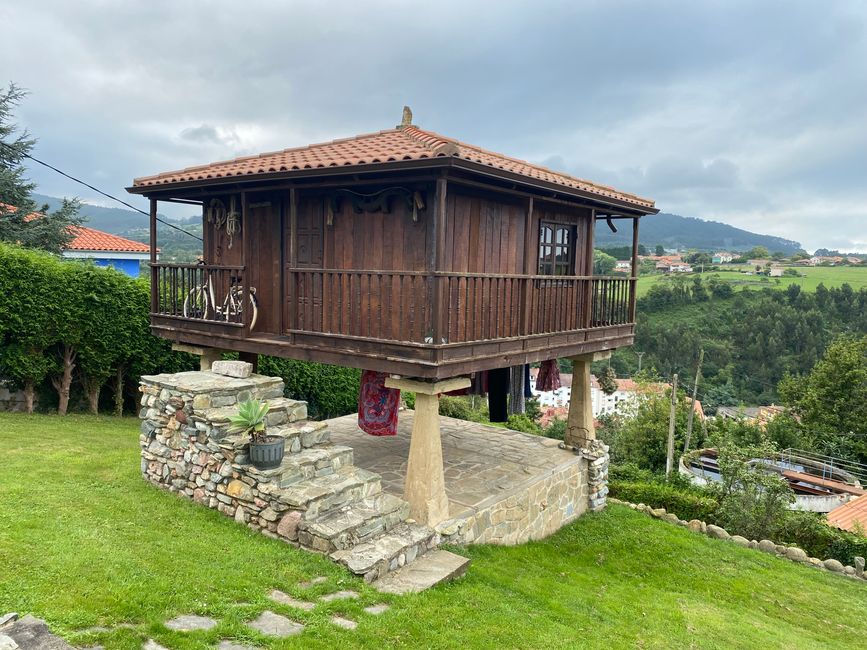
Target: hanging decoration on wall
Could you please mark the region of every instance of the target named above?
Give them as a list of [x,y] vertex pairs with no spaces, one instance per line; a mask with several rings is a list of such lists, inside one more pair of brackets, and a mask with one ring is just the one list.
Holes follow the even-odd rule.
[[344,198],[349,200],[356,214],[379,212],[390,214],[394,199],[403,200],[410,211],[414,222],[418,222],[418,211],[426,208],[423,193],[419,191],[414,191],[404,187],[391,187],[367,194],[361,193],[346,189],[336,190],[325,197],[325,209],[326,225],[332,226],[335,213],[339,211],[340,201]]
[[226,219],[226,232],[228,239],[228,248],[231,249],[233,244],[233,238],[241,231],[241,223],[240,214],[237,208],[236,201],[236,197],[232,196],[230,200],[230,207]]
[[241,218],[240,213],[237,208],[236,197],[232,196],[230,199],[230,204],[228,210],[222,199],[215,198],[210,201],[206,213],[206,221],[213,226],[215,233],[224,227],[228,238],[228,249],[232,248],[234,238],[241,230]]

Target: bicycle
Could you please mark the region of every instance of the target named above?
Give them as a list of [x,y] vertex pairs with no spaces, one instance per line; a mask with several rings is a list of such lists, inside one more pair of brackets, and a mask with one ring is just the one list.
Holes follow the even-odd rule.
[[[185,298],[183,305],[183,314],[185,318],[190,318],[208,320],[212,310],[214,315],[214,320],[230,322],[235,318],[242,317],[244,309],[243,288],[238,285],[238,279],[235,275],[231,279],[231,286],[224,297],[221,305],[217,305],[212,275],[208,272],[206,282],[191,289]],[[258,314],[258,301],[255,294],[257,289],[250,286],[249,291],[250,304],[252,317],[249,326],[251,330],[255,327]]]

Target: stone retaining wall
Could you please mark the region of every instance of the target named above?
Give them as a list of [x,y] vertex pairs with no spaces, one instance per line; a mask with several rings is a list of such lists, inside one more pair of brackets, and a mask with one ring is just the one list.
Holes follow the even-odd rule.
[[[0,412],[22,412],[26,410],[26,403],[23,391],[17,391],[11,390],[7,384],[2,380],[0,380]],[[34,395],[34,409],[38,404],[38,398]]]
[[[218,376],[209,372],[187,373],[172,375],[143,376],[141,382],[141,470],[144,477],[156,485],[207,506],[265,533],[291,540],[297,539],[297,523],[300,517],[282,495],[274,497],[281,477],[275,470],[261,471],[246,463],[248,444],[246,440],[226,433],[228,412],[234,404],[249,398],[269,400],[274,406],[268,415],[269,424],[281,424],[306,419],[306,403],[283,399],[283,381],[277,378],[254,375],[243,379]],[[286,436],[287,450],[312,446],[328,435],[323,424],[304,422]],[[315,465],[308,468],[312,476],[317,470]]]
[[605,507],[607,493],[608,459],[608,447],[594,440],[589,447],[576,451],[573,461],[560,466],[547,475],[513,488],[506,495],[500,494],[491,497],[470,512],[441,523],[437,528],[444,541],[457,544],[486,543],[513,545],[547,537],[588,510],[599,511]]

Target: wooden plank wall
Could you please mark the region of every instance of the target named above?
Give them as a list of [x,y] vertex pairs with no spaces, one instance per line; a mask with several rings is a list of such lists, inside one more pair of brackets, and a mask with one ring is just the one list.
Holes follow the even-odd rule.
[[[355,213],[350,200],[342,200],[338,211],[334,214],[332,226],[325,226],[325,268],[338,269],[424,271],[428,229],[427,222],[432,212],[433,192],[428,191],[426,209],[418,211],[418,220],[414,222],[410,211],[403,200],[392,199],[390,213],[374,212]],[[299,216],[306,211],[322,209],[322,198],[313,198],[302,201],[299,207]]]
[[247,236],[252,238],[251,257],[247,262],[249,282],[249,286],[255,287],[258,301],[258,317],[254,332],[279,333],[281,329],[281,311],[282,307],[281,272],[282,259],[281,242],[281,219],[282,203],[280,194],[252,194],[247,197],[248,202],[246,211],[247,223],[242,225],[242,233],[246,230]]
[[523,274],[524,257],[525,221],[528,202],[505,196],[494,197],[470,191],[453,184],[448,187],[444,254],[439,270],[453,272],[501,274]]

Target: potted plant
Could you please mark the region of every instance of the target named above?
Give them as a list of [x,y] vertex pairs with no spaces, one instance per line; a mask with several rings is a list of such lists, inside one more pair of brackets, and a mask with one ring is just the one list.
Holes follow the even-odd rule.
[[269,409],[267,402],[251,399],[240,403],[238,414],[229,417],[230,425],[228,429],[229,433],[240,433],[250,435],[249,455],[251,463],[257,468],[262,470],[276,468],[281,464],[284,454],[285,439],[281,436],[267,435],[266,430],[265,418]]

